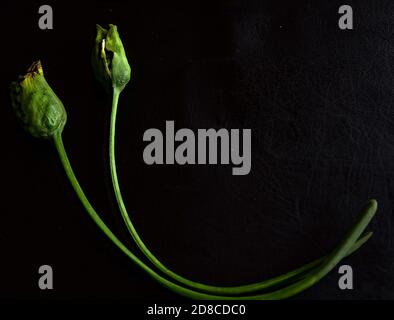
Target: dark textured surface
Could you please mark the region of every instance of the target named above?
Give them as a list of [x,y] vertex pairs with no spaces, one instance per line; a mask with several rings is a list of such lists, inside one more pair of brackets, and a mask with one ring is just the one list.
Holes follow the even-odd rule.
[[[394,67],[394,3],[390,1],[347,1],[355,11],[355,31],[340,31],[337,26],[339,1],[217,1],[213,4],[164,5],[112,2],[54,4],[54,31],[40,31],[37,26],[39,4],[3,3],[0,22],[2,26],[1,119],[3,187],[0,211],[0,297],[110,297],[172,299],[178,298],[157,285],[117,251],[94,226],[73,193],[50,143],[31,139],[16,124],[8,98],[8,83],[25,70],[34,59],[41,59],[47,79],[66,107],[69,119],[64,132],[64,140],[77,176],[91,201],[122,239],[129,241],[112,197],[107,159],[109,101],[96,87],[91,74],[89,59],[95,31],[94,23],[113,23],[118,25],[132,67],[133,81],[120,97],[117,154],[121,187],[132,218],[146,243],[163,262],[182,275],[209,283],[231,285],[260,280],[286,271],[326,253],[335,246],[354,221],[363,204],[371,197],[379,201],[378,215],[370,227],[375,235],[362,250],[345,261],[354,268],[355,290],[339,291],[337,270],[295,299],[394,299],[393,201],[394,197],[394,115],[393,108]],[[142,159],[142,132],[151,127],[164,128],[165,120],[175,120],[176,128],[252,128],[252,172],[247,176],[232,176],[230,166],[146,166]],[[46,263],[54,267],[54,291],[41,292],[37,287],[38,267]]]

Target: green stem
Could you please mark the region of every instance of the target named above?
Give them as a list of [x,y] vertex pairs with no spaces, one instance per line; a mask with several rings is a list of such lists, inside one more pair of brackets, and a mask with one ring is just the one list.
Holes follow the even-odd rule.
[[152,253],[142,240],[130,218],[122,196],[118,180],[117,170],[116,166],[115,147],[116,121],[118,104],[120,93],[118,89],[113,89],[113,97],[110,127],[109,150],[110,167],[112,182],[116,199],[123,219],[128,229],[136,244],[147,258],[162,272],[173,279],[189,287],[202,291],[216,294],[235,295],[253,292],[265,289],[282,284],[290,280],[294,281],[299,279],[307,272],[318,266],[323,260],[319,259],[285,274],[260,282],[245,285],[229,287],[221,287],[204,284],[187,279],[179,275],[168,268]]
[[302,291],[311,286],[319,280],[333,268],[347,254],[353,250],[355,250],[365,242],[371,236],[368,234],[357,242],[358,239],[372,218],[376,211],[376,201],[371,201],[363,211],[360,217],[343,242],[336,248],[332,254],[327,257],[319,267],[307,274],[304,279],[285,288],[270,293],[248,296],[231,297],[202,293],[183,287],[168,280],[158,274],[145,264],[128,249],[114,234],[107,226],[94,209],[86,197],[73,171],[63,144],[61,134],[54,135],[54,142],[63,166],[68,178],[78,197],[91,218],[104,234],[125,254],[138,266],[146,272],[150,276],[165,287],[174,292],[192,299],[247,300],[263,300],[282,299],[290,297]]

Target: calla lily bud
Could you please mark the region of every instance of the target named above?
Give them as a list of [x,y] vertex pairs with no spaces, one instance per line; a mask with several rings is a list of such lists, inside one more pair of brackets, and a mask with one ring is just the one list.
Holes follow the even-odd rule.
[[107,90],[112,87],[120,91],[122,91],[130,79],[131,70],[126,56],[125,51],[116,26],[111,24],[109,26],[109,30],[107,30],[98,25],[97,26],[97,34],[92,56],[92,63],[94,72],[96,77]]
[[18,119],[22,126],[31,134],[36,137],[43,138],[51,138],[57,133],[61,133],[66,122],[67,117],[65,109],[62,103],[53,91],[45,79],[40,61],[33,63],[25,76],[20,76],[18,81],[11,83],[11,96],[12,104]]

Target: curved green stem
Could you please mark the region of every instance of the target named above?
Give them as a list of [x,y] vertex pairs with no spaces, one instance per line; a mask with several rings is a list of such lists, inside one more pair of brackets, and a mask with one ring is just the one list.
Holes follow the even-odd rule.
[[372,218],[375,213],[377,208],[376,201],[372,201],[366,206],[357,222],[345,238],[345,240],[315,269],[307,274],[305,278],[285,288],[268,293],[257,295],[232,297],[216,295],[212,295],[195,291],[191,289],[185,288],[166,279],[158,274],[145,264],[128,249],[115,235],[107,226],[94,209],[86,197],[73,171],[63,144],[61,133],[54,136],[54,142],[63,166],[68,178],[78,197],[91,218],[104,234],[127,256],[150,276],[165,287],[178,294],[194,299],[244,300],[263,300],[282,299],[290,297],[302,291],[311,286],[318,281],[333,268],[345,256],[363,244],[372,234],[368,234],[357,242],[358,239]]
[[282,284],[290,280],[294,281],[299,279],[307,272],[319,265],[322,260],[320,259],[307,264],[302,267],[277,277],[260,282],[245,285],[229,287],[220,287],[192,281],[179,275],[168,268],[152,253],[142,240],[130,218],[122,196],[118,180],[116,165],[115,148],[116,120],[120,91],[113,89],[113,97],[110,127],[109,150],[110,167],[112,182],[116,199],[123,219],[129,231],[135,242],[146,257],[162,272],[173,279],[189,287],[202,291],[216,294],[235,295],[253,292],[265,289]]

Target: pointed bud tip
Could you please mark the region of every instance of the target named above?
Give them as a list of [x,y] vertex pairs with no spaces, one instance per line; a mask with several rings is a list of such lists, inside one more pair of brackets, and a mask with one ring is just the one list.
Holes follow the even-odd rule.
[[43,70],[42,65],[40,60],[33,62],[31,66],[29,67],[27,71],[27,75],[25,76],[30,76],[35,74],[39,74],[43,75]]

